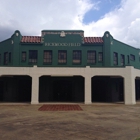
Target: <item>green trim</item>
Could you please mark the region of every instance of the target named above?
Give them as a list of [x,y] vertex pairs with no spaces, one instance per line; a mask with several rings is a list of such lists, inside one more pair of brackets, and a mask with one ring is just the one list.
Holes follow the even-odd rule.
[[[37,65],[37,67],[79,67],[83,68],[84,67],[89,66],[93,68],[123,68],[126,66],[132,66],[137,69],[140,69],[140,49],[136,48],[121,42],[113,38],[111,34],[109,32],[105,32],[103,37],[103,44],[98,43],[90,44],[83,44],[83,37],[79,34],[68,34],[67,33],[65,37],[60,37],[60,35],[58,34],[45,34],[43,38],[44,38],[44,42],[38,43],[21,43],[21,40],[22,36],[19,31],[15,31],[11,38],[5,40],[1,42],[0,43],[0,48],[1,60],[0,67],[5,67],[4,63],[3,65],[4,59],[4,53],[6,52],[11,53],[11,62],[6,65],[6,67],[32,67],[33,65]],[[31,64],[33,63],[29,63],[29,50],[37,50],[38,54],[37,63]],[[92,63],[87,63],[87,52],[90,51],[96,51],[96,61],[93,65]],[[67,62],[65,63],[58,63],[58,51],[67,51]],[[45,63],[43,62],[44,56],[44,51],[48,51],[52,51],[52,63]],[[73,51],[74,51],[77,50],[81,51],[81,62],[79,63],[73,63]],[[81,32],[83,35],[84,31],[82,30],[42,30],[42,32],[62,32],[60,31],[69,32]],[[68,46],[49,46],[44,44],[47,43],[72,43]],[[113,52],[117,52],[118,54],[118,65],[114,66],[113,61]],[[121,54],[124,55],[125,59],[125,66],[121,66]],[[103,52],[103,61],[98,61],[99,52]],[[26,61],[21,61],[22,57],[22,52],[26,52]],[[135,61],[130,60],[130,56],[131,54],[135,56]],[[82,44],[79,46],[71,46],[71,44]],[[129,57],[129,65],[128,62],[128,55]]]

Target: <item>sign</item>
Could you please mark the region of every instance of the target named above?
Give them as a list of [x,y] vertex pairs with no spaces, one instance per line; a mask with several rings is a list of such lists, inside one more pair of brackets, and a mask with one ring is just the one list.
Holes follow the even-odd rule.
[[45,46],[81,46],[81,43],[45,43]]

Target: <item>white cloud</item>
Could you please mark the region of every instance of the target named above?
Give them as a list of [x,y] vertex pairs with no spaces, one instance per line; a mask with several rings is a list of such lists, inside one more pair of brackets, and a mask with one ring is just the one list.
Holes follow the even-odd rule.
[[[37,0],[29,0],[31,1],[26,0],[22,1],[16,0],[5,0],[1,3],[0,8],[0,15],[1,19],[0,24],[0,28],[4,27],[3,26],[12,28],[14,30],[19,29],[22,33],[35,34],[40,34],[40,30],[47,29],[71,29],[72,24],[77,20],[82,23],[83,18],[85,13],[93,7],[93,3],[92,5],[89,0],[50,0],[52,1],[44,0],[39,1]],[[12,24],[15,23],[14,25]]]
[[91,0],[49,0],[51,1],[45,0],[40,1],[36,0],[29,0],[31,1],[26,0],[22,1],[16,0],[3,0],[0,5],[0,18],[1,16],[0,25],[0,40],[6,39],[8,37],[12,35],[15,30],[20,30],[23,35],[40,35],[41,30],[46,29],[81,29],[85,31],[85,36],[103,36],[104,32],[108,30],[112,34],[114,38],[126,43],[140,48],[140,41],[139,37],[140,29],[140,1],[138,0],[122,0],[120,6],[110,12],[105,14],[101,19],[95,22],[94,21],[88,24],[84,24],[83,21],[85,14],[92,9],[93,10],[99,10],[99,5],[98,5],[100,1],[96,1],[94,4]]
[[85,30],[85,35],[96,36],[102,36],[104,32],[108,30],[112,34],[114,38],[119,40],[123,42],[131,45],[135,47],[139,47],[140,49],[140,41],[139,37],[140,29],[140,8],[140,1],[138,0],[123,0],[121,3],[120,8],[114,10],[108,13],[101,19],[96,22],[92,22],[87,25],[83,25],[83,27]]

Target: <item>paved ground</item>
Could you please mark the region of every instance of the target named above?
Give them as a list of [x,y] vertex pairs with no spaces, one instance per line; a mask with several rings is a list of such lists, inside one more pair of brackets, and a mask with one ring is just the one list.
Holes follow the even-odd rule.
[[137,137],[140,137],[140,104],[135,105],[131,106],[127,106],[122,104],[96,104],[88,105],[80,104],[80,106],[84,111],[37,111],[43,105],[0,105],[0,140],[58,140],[133,140]]

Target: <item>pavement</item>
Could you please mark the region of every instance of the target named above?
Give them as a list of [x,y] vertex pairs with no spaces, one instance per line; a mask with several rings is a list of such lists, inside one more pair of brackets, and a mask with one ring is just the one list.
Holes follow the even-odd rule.
[[77,104],[83,109],[79,111],[74,110],[64,111],[41,111],[37,110],[43,105],[41,104],[36,105],[24,104],[0,104],[0,140],[40,140],[38,139],[45,140],[134,140],[138,137],[140,137],[140,103],[133,105],[126,105],[119,103],[115,104],[99,103],[94,103],[89,105],[81,104]]

